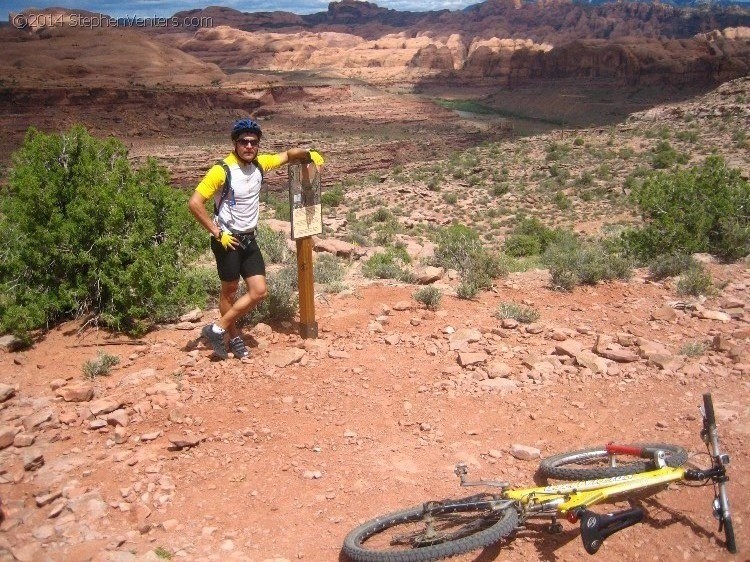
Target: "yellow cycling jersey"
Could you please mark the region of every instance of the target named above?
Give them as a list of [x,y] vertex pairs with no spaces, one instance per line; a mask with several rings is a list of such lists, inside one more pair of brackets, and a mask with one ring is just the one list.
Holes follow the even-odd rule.
[[214,198],[214,202],[219,209],[218,216],[214,219],[218,226],[236,233],[249,231],[257,226],[259,209],[259,200],[263,173],[279,168],[282,164],[280,154],[258,154],[257,161],[262,168],[263,172],[253,163],[245,163],[238,159],[235,154],[231,153],[222,161],[228,166],[231,176],[231,183],[230,188],[222,202],[220,201],[222,188],[226,180],[224,168],[219,164],[212,166],[196,188],[196,192],[207,199]]

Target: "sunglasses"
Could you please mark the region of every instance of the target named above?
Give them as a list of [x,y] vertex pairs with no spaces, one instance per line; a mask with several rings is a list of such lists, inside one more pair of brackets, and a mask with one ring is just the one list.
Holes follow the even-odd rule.
[[253,146],[254,147],[259,145],[260,141],[259,139],[253,139],[246,138],[242,139],[238,139],[236,142],[242,146],[245,147],[249,146]]

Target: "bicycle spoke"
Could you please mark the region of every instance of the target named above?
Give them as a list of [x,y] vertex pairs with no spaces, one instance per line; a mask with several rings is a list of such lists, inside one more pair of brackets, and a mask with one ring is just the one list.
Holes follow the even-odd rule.
[[469,514],[452,513],[436,515],[431,517],[427,516],[421,520],[405,522],[370,537],[361,545],[364,549],[380,551],[397,550],[408,550],[456,540],[475,533],[492,525],[497,522],[496,518],[479,516],[475,513]]

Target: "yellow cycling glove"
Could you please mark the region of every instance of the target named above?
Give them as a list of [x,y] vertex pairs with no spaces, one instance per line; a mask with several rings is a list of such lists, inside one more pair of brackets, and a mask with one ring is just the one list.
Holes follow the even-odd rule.
[[232,234],[222,229],[219,234],[215,237],[220,243],[225,250],[233,249],[234,247],[233,245],[236,241]]
[[324,164],[324,160],[321,154],[318,152],[314,150],[310,150],[309,153],[309,160],[314,163],[318,166],[320,166]]

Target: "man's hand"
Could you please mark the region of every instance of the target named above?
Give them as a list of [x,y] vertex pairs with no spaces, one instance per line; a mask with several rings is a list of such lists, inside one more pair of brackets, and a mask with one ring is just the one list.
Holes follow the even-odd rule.
[[309,153],[309,160],[314,163],[318,166],[320,166],[324,164],[324,160],[321,154],[318,152],[314,150],[310,150]]
[[238,244],[237,239],[229,232],[222,230],[216,237],[219,242],[221,243],[222,247],[226,250],[234,249]]

